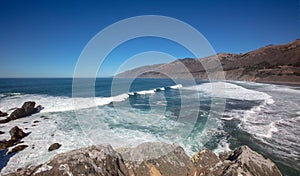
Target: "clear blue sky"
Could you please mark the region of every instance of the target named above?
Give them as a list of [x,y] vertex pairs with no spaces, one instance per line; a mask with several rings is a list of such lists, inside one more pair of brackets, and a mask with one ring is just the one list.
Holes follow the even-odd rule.
[[[217,52],[243,53],[270,44],[280,44],[290,42],[300,37],[300,9],[299,0],[247,0],[243,1],[207,0],[203,1],[199,0],[192,1],[156,0],[143,1],[139,0],[130,0],[117,1],[113,0],[97,1],[45,0],[27,1],[1,0],[0,5],[0,77],[72,77],[77,60],[83,48],[94,35],[109,25],[123,19],[139,15],[163,15],[179,19],[189,24],[201,32],[208,40]],[[127,45],[121,46],[105,61],[100,76],[110,76],[121,63],[129,57],[140,52],[154,50],[169,53],[177,58],[191,57],[190,52],[180,49],[178,45],[155,39],[150,39],[132,42]]]

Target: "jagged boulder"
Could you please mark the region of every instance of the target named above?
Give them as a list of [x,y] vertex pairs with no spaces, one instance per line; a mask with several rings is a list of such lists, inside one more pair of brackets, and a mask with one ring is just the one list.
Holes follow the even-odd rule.
[[46,176],[51,175],[55,176],[62,175],[83,175],[96,176],[100,175],[111,176],[129,176],[129,173],[120,154],[113,150],[113,148],[109,145],[99,145],[97,146],[92,146],[85,148],[79,149],[58,155],[53,158],[45,164],[34,167],[19,170],[15,173],[9,174],[7,175],[14,176]]
[[18,141],[27,136],[27,134],[21,129],[17,126],[13,127],[9,132],[9,133],[11,136],[11,140],[16,141]]
[[197,153],[192,157],[192,161],[194,164],[195,168],[193,172],[192,173],[193,176],[195,175],[197,176],[201,175],[210,176],[215,176],[222,175],[222,174],[224,170],[228,165],[228,163],[226,162],[222,162],[218,156],[210,150],[206,149]]
[[28,101],[23,104],[21,108],[18,108],[11,113],[9,117],[8,116],[9,121],[24,117],[31,115],[40,111],[42,107],[40,105],[35,108],[35,105],[36,103],[32,101]]
[[4,117],[8,115],[6,112],[4,112],[0,111],[0,117]]
[[28,135],[27,133],[23,132],[24,131],[17,126],[13,127],[9,132],[9,133],[11,136],[12,137],[8,140],[4,140],[0,141],[0,150],[3,150],[15,145],[21,142],[20,141],[20,140]]
[[0,150],[3,150],[8,148],[9,147],[13,146],[15,143],[15,141],[11,140],[4,140],[6,139],[0,141]]
[[128,176],[203,176],[237,176],[241,175],[246,176],[281,176],[280,172],[274,163],[261,155],[253,151],[248,146],[243,146],[231,152],[224,153],[221,158],[208,149],[196,153],[192,159],[187,156],[184,150],[180,146],[163,143],[144,143],[134,148],[120,148],[115,150],[109,145],[101,145],[88,147],[57,155],[49,161],[41,165],[28,168],[20,169],[14,173],[8,174],[8,176],[29,176],[64,175],[83,175]]
[[262,155],[257,153],[252,150],[247,146],[243,146],[238,148],[229,154],[228,158],[224,161],[231,161],[229,167],[226,168],[223,173],[224,176],[237,175],[247,175],[266,176],[270,175],[275,176],[282,176],[281,172],[279,170],[275,164],[270,160],[269,159],[265,159]]
[[193,170],[193,164],[188,156],[185,152],[183,148],[177,145],[173,145],[164,143],[151,142],[147,142],[139,145],[134,148],[125,148],[117,150],[123,157],[126,165],[129,170],[130,176],[137,176],[141,175],[146,176],[175,175],[186,175]]
[[191,175],[220,176],[237,176],[241,175],[246,176],[253,176],[251,175],[260,176],[283,176],[275,164],[270,160],[265,158],[261,155],[257,153],[252,150],[247,146],[243,146],[238,148],[231,152],[223,153],[221,159],[208,149],[204,150],[194,155],[192,159],[195,166],[195,170],[193,171]]

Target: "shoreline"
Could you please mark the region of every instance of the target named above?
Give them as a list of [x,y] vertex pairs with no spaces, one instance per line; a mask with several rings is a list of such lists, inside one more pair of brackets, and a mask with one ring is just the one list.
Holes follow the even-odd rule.
[[295,86],[300,86],[300,82],[289,82],[275,81],[257,81],[253,83],[264,83],[269,84],[280,85]]
[[[109,144],[105,144],[95,145],[77,149],[62,153],[57,154],[45,163],[35,166],[20,168],[15,171],[3,175],[10,176],[24,176],[34,175],[38,176],[49,175],[100,175],[133,176],[145,175],[158,176],[162,176],[167,175],[171,176],[184,175],[213,175],[220,176],[225,174],[228,175],[265,175],[282,176],[282,174],[277,166],[274,162],[253,150],[246,145],[238,147],[234,151],[224,152],[219,157],[210,150],[206,149],[196,152],[193,157],[189,157],[181,146],[174,144],[169,144],[161,142],[145,142],[133,148],[126,148],[118,149],[114,148]],[[242,163],[237,166],[236,163]],[[254,164],[249,164],[249,161]]]

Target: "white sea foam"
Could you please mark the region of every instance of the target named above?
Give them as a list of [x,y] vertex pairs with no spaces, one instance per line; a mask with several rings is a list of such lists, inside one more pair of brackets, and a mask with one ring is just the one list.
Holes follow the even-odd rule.
[[214,153],[218,155],[223,152],[231,151],[230,146],[229,148],[229,143],[226,139],[222,139],[224,140],[221,140],[218,144],[217,148],[213,150]]
[[155,93],[155,89],[151,90],[147,90],[141,91],[135,92],[140,95],[153,94]]
[[230,121],[234,119],[233,117],[222,117],[221,119],[226,121]]
[[[3,94],[0,94],[1,99],[0,106],[2,111],[8,111],[14,107],[21,107],[24,102],[29,101],[34,101],[39,104],[45,107],[41,112],[57,112],[70,111],[78,109],[91,108],[91,107],[107,105],[113,102],[118,102],[126,100],[129,96],[133,96],[135,94],[143,95],[152,94],[156,93],[156,89],[152,89],[150,90],[146,90],[134,92],[130,92],[111,97],[98,97],[78,98],[74,98],[62,96],[55,96],[32,94],[8,93],[12,96],[7,97]],[[175,89],[183,86],[179,84],[169,87]],[[162,91],[166,89],[163,87],[158,89]]]
[[[239,100],[258,101],[262,101],[261,105],[255,106],[248,110],[233,110],[229,112],[224,113],[225,116],[222,117],[221,120],[230,121],[234,119],[238,119],[242,121],[240,127],[252,134],[253,134],[259,137],[271,138],[273,133],[278,131],[275,123],[270,122],[270,117],[261,115],[263,110],[265,107],[275,103],[272,97],[267,93],[255,90],[248,89],[233,83],[221,82],[213,82],[211,83],[206,83],[199,85],[187,87],[183,87],[182,89],[199,91],[203,93],[212,97],[225,98]],[[250,84],[256,84],[254,83],[247,83]],[[267,84],[263,86],[268,86]]]
[[272,136],[274,132],[278,132],[278,128],[276,126],[275,122],[271,122],[268,126],[267,129],[268,129],[266,134],[262,135],[263,134],[259,133],[257,135],[268,138],[272,138]]
[[5,98],[1,100],[0,105],[2,111],[8,111],[13,107],[21,107],[24,102],[29,101],[34,101],[38,104],[42,105],[45,108],[40,112],[56,112],[71,111],[76,109],[80,109],[89,108],[97,106],[101,106],[109,104],[112,102],[118,102],[126,100],[129,96],[127,93],[111,97],[101,97],[79,98],[75,98],[59,96],[58,97],[54,96],[42,95],[32,95],[28,94],[13,96],[14,97]]
[[183,87],[182,84],[176,84],[178,85],[170,86],[171,89],[178,89]]
[[221,82],[212,82],[210,83],[205,83],[198,85],[187,87],[183,87],[182,89],[199,91],[209,95],[213,97],[226,98],[234,99],[239,100],[262,100],[266,102],[267,104],[271,104],[275,102],[274,101],[271,96],[263,92],[247,89],[241,86],[236,85],[231,83]]

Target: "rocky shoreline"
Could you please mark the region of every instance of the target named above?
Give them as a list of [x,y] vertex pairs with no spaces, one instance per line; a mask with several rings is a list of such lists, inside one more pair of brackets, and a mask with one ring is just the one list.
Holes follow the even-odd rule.
[[[261,155],[252,150],[247,146],[242,146],[232,151],[222,153],[218,156],[210,150],[206,149],[198,152],[191,158],[188,156],[182,147],[175,144],[169,144],[158,142],[149,142],[141,144],[134,148],[120,148],[114,149],[108,144],[86,147],[63,153],[57,155],[44,164],[19,169],[13,173],[7,174],[8,176],[35,175],[39,176],[50,175],[93,175],[122,176],[162,176],[166,175],[171,176],[179,176],[183,175],[192,176],[204,175],[213,176],[223,175],[228,176],[248,175],[267,176],[267,175],[278,176],[282,175],[277,166],[270,160],[265,158]],[[8,159],[9,162],[9,157],[25,149],[29,145],[23,144],[22,139],[29,135],[31,132],[25,132],[20,128],[16,126],[9,131],[10,139],[0,141],[0,150]],[[4,112],[4,118],[9,120],[2,120],[1,123],[8,123],[13,120],[25,117],[38,112],[43,107],[39,106],[35,107],[36,102],[25,102],[22,107],[15,110],[9,115]],[[61,147],[60,143],[55,143],[48,147],[48,153]]]
[[[92,146],[75,150],[57,155],[47,162],[40,165],[27,168],[19,169],[14,173],[9,174],[5,176],[42,176],[51,175],[55,176],[62,175],[92,175],[119,176],[162,176],[166,175],[171,176],[196,176],[200,175],[213,176],[240,176],[238,175],[250,176],[254,175],[259,176],[280,176],[282,175],[277,167],[272,161],[253,151],[248,146],[243,146],[238,148],[233,151],[224,153],[218,156],[208,149],[203,150],[197,153],[190,159],[182,147],[165,143],[153,142],[139,144],[136,148],[127,148],[118,152],[109,145],[102,145]],[[151,158],[147,158],[157,154],[161,154],[161,156]],[[166,153],[165,150],[173,149]]]

